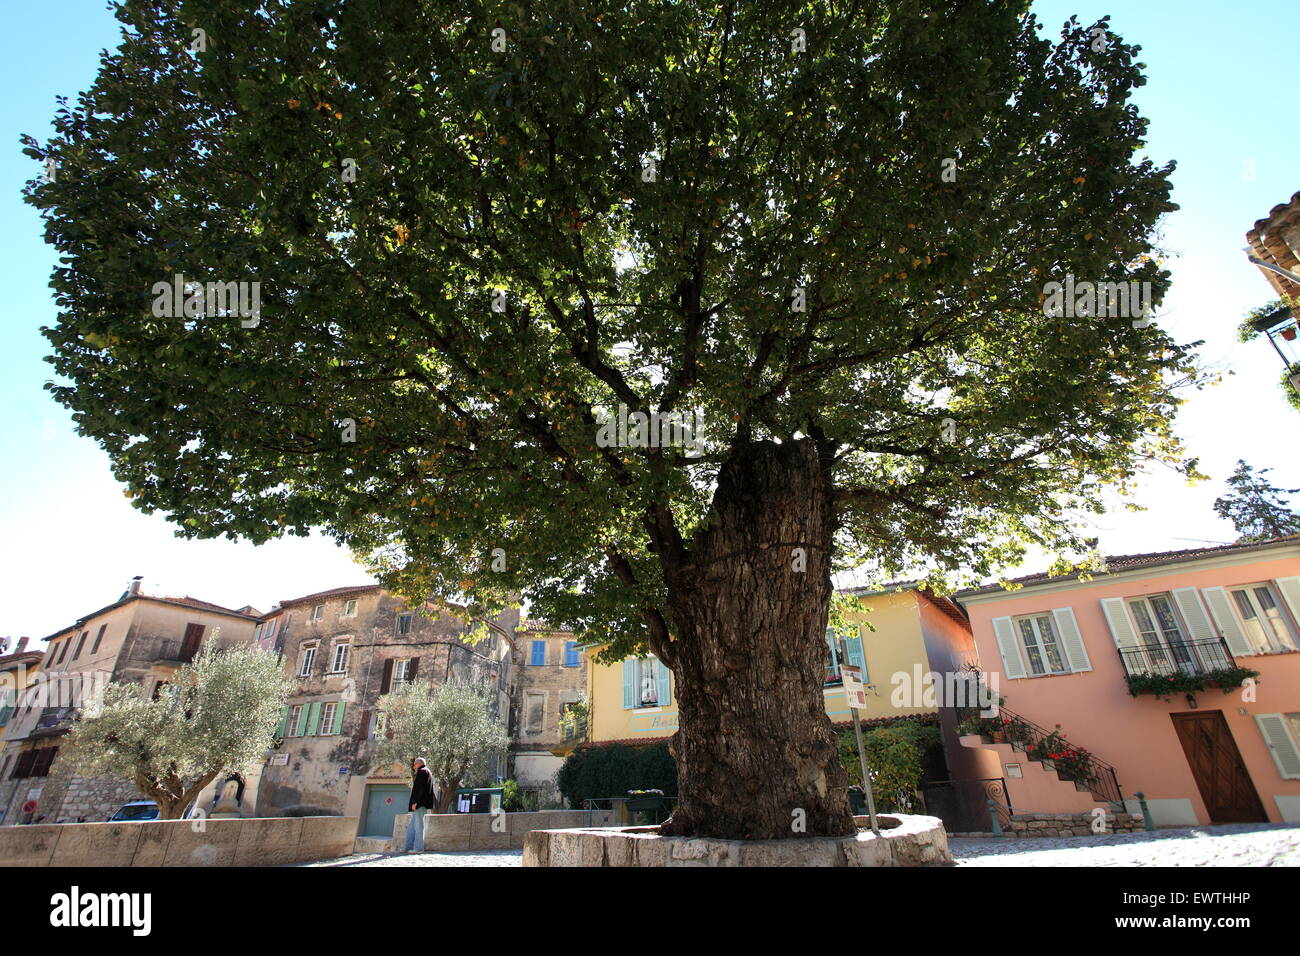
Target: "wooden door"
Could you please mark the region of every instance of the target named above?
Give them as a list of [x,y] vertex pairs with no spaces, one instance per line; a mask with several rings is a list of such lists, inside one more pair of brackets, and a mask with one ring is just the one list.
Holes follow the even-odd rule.
[[191,661],[201,646],[205,626],[197,623],[188,623],[186,628],[180,652],[179,660],[186,662]]
[[1170,714],[1180,741],[1212,823],[1264,822],[1268,819],[1222,712],[1217,710]]

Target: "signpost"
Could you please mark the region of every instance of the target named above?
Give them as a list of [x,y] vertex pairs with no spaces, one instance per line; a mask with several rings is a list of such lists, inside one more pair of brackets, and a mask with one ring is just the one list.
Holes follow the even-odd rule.
[[860,668],[849,664],[844,640],[841,636],[838,640],[841,659],[841,675],[847,703],[851,714],[854,728],[862,778],[862,783],[867,805],[872,832],[876,835],[880,835],[872,788],[868,772],[858,711],[866,707],[865,687],[863,682]]

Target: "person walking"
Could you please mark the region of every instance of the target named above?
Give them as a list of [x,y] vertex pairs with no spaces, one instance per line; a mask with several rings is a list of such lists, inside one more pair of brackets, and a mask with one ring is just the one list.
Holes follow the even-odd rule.
[[427,811],[433,807],[433,778],[424,758],[418,757],[411,760],[414,779],[409,801],[409,808],[411,815],[406,836],[405,847],[406,852],[424,852],[424,818]]

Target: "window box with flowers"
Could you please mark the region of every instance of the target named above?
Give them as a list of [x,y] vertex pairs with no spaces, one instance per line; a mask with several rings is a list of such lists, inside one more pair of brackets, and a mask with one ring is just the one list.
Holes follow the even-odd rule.
[[1258,680],[1260,675],[1258,671],[1242,667],[1232,667],[1207,671],[1202,673],[1165,675],[1145,674],[1128,675],[1126,679],[1130,694],[1135,697],[1148,692],[1162,700],[1169,700],[1175,695],[1202,692],[1212,687],[1219,687],[1226,695],[1249,679]]

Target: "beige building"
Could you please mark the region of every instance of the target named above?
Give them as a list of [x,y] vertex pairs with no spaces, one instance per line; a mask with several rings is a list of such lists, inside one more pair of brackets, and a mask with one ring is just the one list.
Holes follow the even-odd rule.
[[561,718],[570,707],[584,700],[587,686],[586,664],[575,635],[568,631],[553,629],[542,623],[528,622],[516,636],[514,654],[515,671],[514,708],[511,724],[511,773],[524,793],[534,792],[543,804],[551,801],[555,775],[568,752],[585,737],[586,725],[566,730],[561,724]]
[[251,641],[259,616],[250,608],[234,610],[190,597],[168,597],[143,594],[137,576],[117,601],[85,616],[45,639],[48,643],[39,670],[20,696],[4,730],[3,778],[0,782],[0,810],[5,824],[36,822],[93,822],[105,820],[124,802],[143,798],[130,782],[109,778],[84,779],[58,758],[60,744],[78,707],[105,682],[138,682],[158,693],[178,667],[192,659],[199,649],[216,642],[221,648]]
[[402,683],[425,678],[438,685],[450,681],[488,684],[497,690],[497,713],[504,724],[510,708],[511,646],[519,612],[510,611],[487,623],[488,637],[475,643],[470,634],[481,624],[449,613],[420,614],[376,584],[333,589],[286,601],[260,620],[260,642],[281,655],[285,672],[297,685],[289,698],[280,729],[281,742],[263,769],[256,802],[257,816],[333,813],[359,817],[360,836],[390,836],[395,815],[405,811],[411,776],[405,768],[384,768],[371,765],[378,739],[383,733],[383,714],[377,711],[378,698]]

